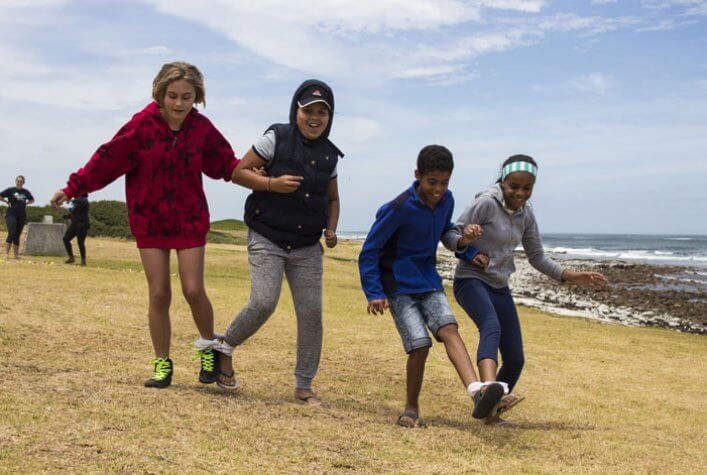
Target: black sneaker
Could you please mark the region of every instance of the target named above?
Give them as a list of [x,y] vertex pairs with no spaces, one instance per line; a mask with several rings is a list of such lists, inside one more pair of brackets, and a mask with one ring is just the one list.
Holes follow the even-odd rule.
[[155,358],[152,362],[154,365],[154,375],[143,383],[145,387],[160,388],[170,387],[173,370],[173,364],[171,358]]
[[502,385],[496,382],[488,384],[478,391],[473,397],[474,405],[472,416],[477,419],[483,419],[489,416],[498,402],[500,401],[504,394],[504,389]]
[[218,352],[210,348],[199,350],[195,348],[195,358],[200,360],[199,382],[206,384],[211,384],[217,381],[219,372],[218,367],[219,363],[218,358]]

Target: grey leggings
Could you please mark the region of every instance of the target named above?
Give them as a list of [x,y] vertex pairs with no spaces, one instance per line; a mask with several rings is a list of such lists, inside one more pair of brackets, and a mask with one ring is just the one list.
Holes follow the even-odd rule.
[[230,324],[224,336],[225,341],[234,347],[242,344],[260,328],[274,312],[281,293],[283,275],[286,276],[292,294],[297,321],[297,360],[294,374],[297,388],[310,389],[312,381],[317,372],[321,356],[322,340],[322,263],[323,250],[320,243],[287,252],[253,230],[248,231],[248,252],[251,289],[249,301],[246,307],[242,309]]

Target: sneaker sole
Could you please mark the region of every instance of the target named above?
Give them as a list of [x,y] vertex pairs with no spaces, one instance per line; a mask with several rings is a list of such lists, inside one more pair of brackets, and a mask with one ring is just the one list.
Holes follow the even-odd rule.
[[492,411],[495,406],[500,400],[504,394],[503,386],[499,384],[492,384],[487,386],[478,401],[475,405],[472,417],[476,419],[483,419],[491,414]]
[[216,382],[217,382],[217,375],[207,377],[203,377],[201,374],[198,379],[200,383],[205,384],[212,384]]
[[218,387],[226,391],[235,391],[239,389],[240,388],[240,384],[236,382],[236,384],[232,386],[223,384],[223,383],[217,381],[216,383]]

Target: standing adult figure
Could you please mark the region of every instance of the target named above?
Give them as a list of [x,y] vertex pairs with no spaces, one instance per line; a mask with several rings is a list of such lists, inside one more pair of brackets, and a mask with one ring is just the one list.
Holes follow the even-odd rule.
[[73,199],[70,202],[69,212],[68,216],[71,222],[64,235],[63,242],[69,258],[64,262],[70,264],[75,262],[71,241],[72,239],[76,238],[80,253],[81,261],[81,266],[86,266],[86,257],[85,240],[90,226],[88,193]]
[[85,166],[69,176],[67,186],[54,194],[50,202],[56,206],[74,197],[101,189],[124,174],[129,224],[136,241],[147,280],[149,292],[149,327],[155,354],[153,376],[144,382],[146,387],[165,388],[171,384],[174,366],[170,356],[171,325],[169,311],[171,301],[170,266],[170,251],[176,250],[182,289],[200,335],[194,344],[201,362],[199,381],[206,384],[215,382],[217,376],[215,354],[211,349],[215,341],[213,330],[213,309],[204,287],[204,264],[206,235],[210,226],[208,206],[203,187],[203,173],[214,179],[229,181],[238,162],[229,143],[208,118],[197,111],[193,106],[200,103],[205,104],[205,88],[202,74],[195,66],[181,61],[163,65],[153,82],[152,93],[153,101],[124,125],[110,141],[100,146]]
[[26,221],[26,206],[34,202],[34,198],[30,191],[24,188],[25,180],[24,176],[18,175],[15,180],[15,186],[7,188],[0,193],[0,199],[9,205],[5,219],[7,227],[8,233],[5,246],[5,259],[9,259],[11,248],[15,259],[19,259],[19,240]]

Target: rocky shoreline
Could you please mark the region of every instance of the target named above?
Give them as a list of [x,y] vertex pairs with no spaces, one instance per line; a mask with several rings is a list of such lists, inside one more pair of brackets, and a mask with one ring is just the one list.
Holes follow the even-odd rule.
[[[647,326],[667,328],[689,333],[707,334],[707,280],[704,276],[706,270],[675,266],[660,266],[611,260],[601,261],[558,258],[562,265],[573,269],[598,271],[606,275],[610,283],[605,287],[597,289],[588,289],[576,286],[558,283],[540,273],[529,265],[523,252],[517,252],[515,258],[517,270],[512,276],[510,283],[516,303],[522,305],[561,315],[590,318],[599,321],[617,323],[630,326]],[[456,258],[443,248],[439,253],[438,270],[445,280],[452,281]]]

